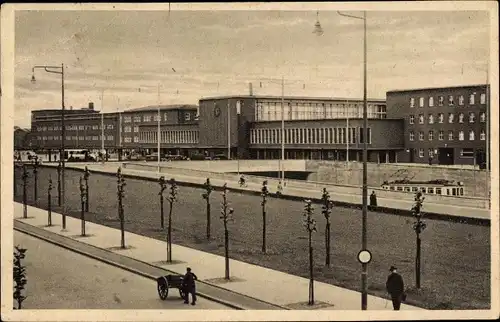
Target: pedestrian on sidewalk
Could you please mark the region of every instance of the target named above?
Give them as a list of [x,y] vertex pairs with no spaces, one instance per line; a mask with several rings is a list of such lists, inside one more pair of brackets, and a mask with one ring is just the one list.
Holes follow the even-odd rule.
[[397,273],[397,268],[391,265],[390,270],[391,274],[389,275],[386,283],[386,287],[387,291],[391,296],[392,301],[394,310],[400,310],[401,302],[406,301],[406,295],[404,291],[404,284],[403,279],[401,275]]
[[187,267],[187,271],[183,279],[183,287],[185,295],[184,304],[189,304],[189,294],[191,293],[192,300],[191,305],[195,305],[196,303],[196,293],[195,280],[197,280],[197,276],[192,272],[190,267]]
[[370,196],[370,210],[375,210],[377,206],[377,197],[375,193],[375,191],[372,191],[372,192]]

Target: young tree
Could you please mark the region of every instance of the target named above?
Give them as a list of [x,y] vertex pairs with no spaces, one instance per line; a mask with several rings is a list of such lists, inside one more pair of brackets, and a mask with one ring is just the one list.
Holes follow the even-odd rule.
[[411,210],[416,220],[413,225],[413,229],[415,230],[416,234],[416,260],[415,264],[416,280],[416,286],[419,290],[421,286],[420,279],[421,281],[421,243],[420,234],[426,227],[426,223],[422,219],[423,213],[422,215],[421,209],[423,205],[424,199],[422,192],[417,192],[415,196],[415,203]]
[[48,194],[48,225],[49,227],[52,226],[52,220],[51,216],[52,208],[52,197],[51,192],[53,187],[52,186],[52,180],[50,174],[49,176]]
[[207,240],[210,240],[211,226],[211,214],[210,195],[211,193],[214,189],[210,182],[210,178],[207,178],[205,184],[204,182],[203,188],[205,189],[205,193],[202,194],[203,199],[207,200],[206,201],[206,207],[207,223],[207,227],[206,232]]
[[313,218],[314,210],[311,200],[305,200],[304,214],[303,224],[306,229],[308,233],[309,251],[309,272],[310,276],[309,287],[309,298],[308,305],[314,305],[314,288],[313,265],[313,257],[312,236],[312,232],[316,232],[316,222]]
[[61,161],[59,158],[57,169],[57,180],[58,184],[57,188],[58,196],[58,206],[61,207],[61,187],[61,176],[62,168]]
[[80,185],[79,187],[80,189],[81,205],[81,235],[82,237],[86,235],[85,232],[85,217],[86,195],[85,186],[83,182],[84,180],[81,176],[79,181]]
[[90,171],[89,171],[87,166],[86,165],[84,171],[85,189],[85,211],[88,212],[89,212],[89,186],[88,182],[90,175]]
[[222,219],[224,224],[225,240],[225,279],[230,281],[229,258],[229,233],[227,225],[229,221],[234,221],[233,217],[234,209],[229,207],[229,204],[227,200],[227,195],[228,191],[226,182],[223,187],[223,191],[222,195],[223,197],[221,213],[220,219]]
[[330,260],[331,238],[331,230],[330,215],[333,207],[333,203],[330,199],[330,196],[326,188],[323,188],[322,201],[322,213],[324,216],[326,220],[325,237],[325,244],[326,254],[325,265],[329,267],[331,265]]
[[172,178],[167,182],[170,186],[169,198],[168,199],[170,206],[169,210],[168,227],[168,234],[167,239],[168,243],[167,256],[167,262],[172,262],[172,215],[173,205],[174,203],[177,199],[177,194],[178,188],[176,182],[174,178]]
[[117,171],[117,175],[118,179],[117,181],[118,209],[118,213],[120,221],[121,239],[121,248],[125,250],[125,242],[124,221],[124,213],[123,204],[124,192],[124,188],[126,185],[125,180],[121,172],[121,167],[119,167]]
[[159,179],[160,190],[159,194],[160,198],[160,214],[161,228],[164,229],[164,196],[163,194],[167,187],[167,183],[164,176],[161,176]]
[[267,249],[266,244],[266,207],[267,199],[269,195],[269,191],[267,185],[268,184],[267,180],[264,180],[262,184],[261,192],[262,200],[261,204],[262,208],[263,227],[262,246],[262,251],[265,255]]
[[34,198],[35,204],[38,204],[38,167],[39,165],[38,156],[34,156],[33,160],[32,158],[33,164],[33,168],[34,186]]
[[27,183],[28,175],[27,171],[26,166],[24,163],[22,167],[23,173],[22,171],[23,189],[23,218],[27,218]]
[[25,257],[26,249],[22,248],[18,246],[15,246],[14,256],[13,279],[14,283],[14,287],[13,298],[16,303],[17,301],[17,308],[15,306],[14,309],[21,309],[22,307],[22,303],[27,297],[23,295],[23,292],[27,283],[26,272],[26,267],[22,263],[22,261]]

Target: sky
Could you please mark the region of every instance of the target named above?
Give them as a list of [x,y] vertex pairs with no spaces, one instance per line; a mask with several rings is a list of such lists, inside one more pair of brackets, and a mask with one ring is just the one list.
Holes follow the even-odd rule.
[[[224,95],[247,95],[252,81],[254,95],[281,95],[281,78],[285,78],[285,95],[300,96],[363,98],[363,21],[340,16],[334,10],[323,10],[318,4],[318,17],[324,32],[320,37],[313,33],[317,12],[312,10],[240,10],[186,11],[181,9],[160,11],[15,11],[15,125],[29,128],[31,110],[61,107],[61,81],[59,75],[46,73],[42,68],[35,71],[36,83],[30,83],[33,65],[65,65],[65,103],[67,108],[82,108],[92,101],[97,109],[109,112],[157,104],[197,104],[200,98]],[[367,16],[367,91],[370,98],[384,98],[388,90],[475,84],[485,83],[489,45],[489,20],[487,11],[368,11]],[[347,11],[347,15],[362,15],[362,12]]]

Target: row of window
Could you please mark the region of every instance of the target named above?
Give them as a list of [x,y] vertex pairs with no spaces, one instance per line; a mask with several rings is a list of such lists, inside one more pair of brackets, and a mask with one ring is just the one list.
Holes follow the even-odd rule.
[[[199,141],[199,132],[192,130],[184,130],[180,131],[161,131],[161,143],[171,144],[197,144]],[[139,133],[138,142],[141,143],[158,143],[158,133],[154,131],[148,131]]]
[[[459,131],[458,134],[458,140],[460,141],[464,141],[465,139],[465,135],[464,131]],[[469,134],[469,139],[470,141],[474,141],[476,136],[474,131],[470,129]],[[455,136],[454,131],[448,131],[448,139],[449,141],[453,141]],[[486,135],[485,130],[481,130],[480,133],[480,140],[482,141],[486,140]],[[430,141],[434,140],[434,130],[433,132],[432,130],[428,132],[428,140]],[[438,140],[443,141],[444,139],[444,131],[439,131],[438,134]],[[411,141],[415,141],[415,134],[413,131],[409,132],[409,140]],[[424,131],[423,133],[422,131],[418,133],[418,140],[423,142],[424,138]]]
[[[472,148],[462,148],[460,152],[460,155],[461,157],[470,158],[474,157],[474,149]],[[429,148],[428,151],[428,157],[430,158],[434,158],[436,155],[437,148]],[[423,148],[419,148],[418,151],[418,156],[423,159],[425,151]]]
[[[455,97],[452,95],[448,95],[447,100],[448,106],[455,106]],[[469,105],[474,105],[475,101],[476,93],[469,94]],[[445,96],[438,96],[438,106],[444,106],[445,102]],[[463,106],[465,99],[464,95],[458,95],[458,105]],[[486,104],[486,94],[481,92],[480,97],[480,104]],[[433,108],[434,104],[434,97],[430,96],[428,99],[428,106]],[[424,107],[425,99],[424,97],[419,97],[419,102],[418,107]],[[415,107],[416,100],[413,96],[410,100],[410,106],[411,108]]]
[[[470,111],[468,119],[469,123],[475,123],[476,119],[476,114]],[[435,124],[435,119],[433,114],[428,114],[427,117],[428,124]],[[444,123],[444,113],[438,113],[437,118],[437,123]],[[455,117],[455,113],[448,113],[448,123],[454,123]],[[458,123],[464,123],[464,119],[465,115],[464,113],[458,113]],[[425,124],[424,114],[419,114],[418,119],[418,124]],[[482,123],[486,122],[486,113],[481,111],[480,116],[480,122]],[[415,115],[409,115],[409,124],[415,124]]]
[[[348,141],[350,144],[363,143],[363,128],[344,128],[287,128],[284,132],[284,144],[346,144]],[[252,129],[251,131],[250,144],[281,144],[281,129]],[[368,139],[367,143],[371,145],[371,128],[368,128]]]
[[[154,113],[156,114],[144,115],[142,117],[142,122],[151,122],[151,120],[158,122],[159,118],[159,117],[158,113]],[[124,116],[123,119],[124,123],[131,123],[132,121],[132,116]],[[190,121],[191,119],[191,113],[184,113],[184,117],[185,121]],[[141,122],[141,116],[134,116],[133,119],[135,123],[137,123]],[[164,114],[163,121],[167,121],[168,117],[168,113],[165,112]]]
[[[75,141],[95,141],[102,140],[102,136],[66,136],[66,141],[74,140]],[[40,141],[60,141],[62,140],[62,136],[39,136],[36,138]],[[114,140],[114,136],[113,135],[104,136],[106,140],[110,141]]]
[[[285,102],[283,107],[285,120],[327,119],[350,118],[361,118],[363,114],[363,103],[358,103],[345,104],[337,103],[311,103],[299,102],[293,103],[289,102]],[[255,114],[256,121],[273,121],[282,119],[282,111],[281,102],[271,101],[258,101],[256,105]],[[368,104],[368,118],[386,119],[386,111],[386,106],[381,104]]]
[[[66,131],[77,130],[83,131],[88,130],[102,130],[101,125],[95,125],[69,125],[65,126]],[[63,127],[59,126],[37,126],[35,130],[39,132],[52,131],[61,131]],[[113,130],[114,128],[113,124],[106,124],[105,123],[104,128],[109,130]]]

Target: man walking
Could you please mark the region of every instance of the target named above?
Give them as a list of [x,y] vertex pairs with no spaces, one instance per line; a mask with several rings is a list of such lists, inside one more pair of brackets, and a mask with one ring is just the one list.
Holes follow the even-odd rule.
[[397,273],[396,267],[392,266],[390,268],[391,273],[388,277],[386,284],[387,291],[391,296],[392,301],[394,310],[400,310],[401,303],[404,299],[405,296],[404,291],[404,283],[401,275]]
[[195,280],[197,280],[197,276],[192,272],[190,267],[187,267],[187,271],[183,279],[183,286],[185,294],[184,304],[189,304],[189,294],[191,293],[192,300],[191,305],[195,305],[196,301],[196,293]]

